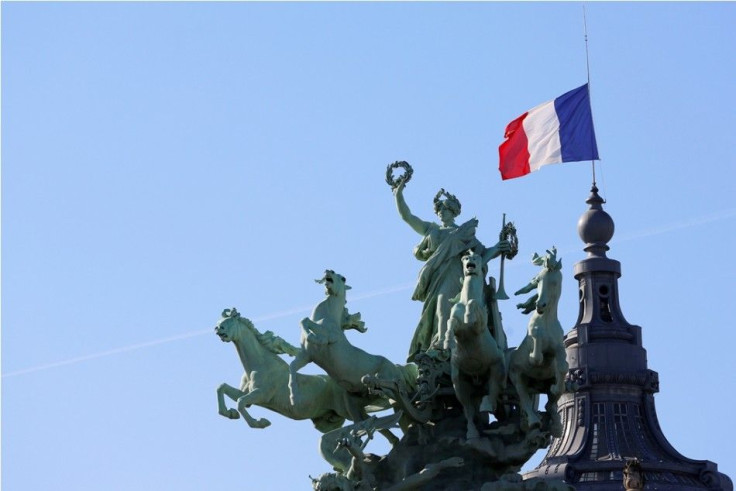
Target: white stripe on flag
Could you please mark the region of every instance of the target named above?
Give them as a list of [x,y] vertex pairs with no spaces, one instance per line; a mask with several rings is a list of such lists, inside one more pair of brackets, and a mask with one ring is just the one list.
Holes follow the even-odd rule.
[[529,111],[528,116],[523,120],[523,125],[527,138],[529,155],[529,166],[531,172],[536,171],[542,166],[553,163],[558,163],[562,161],[561,154],[561,145],[559,135],[559,130],[560,124],[555,109],[554,100],[542,104]]

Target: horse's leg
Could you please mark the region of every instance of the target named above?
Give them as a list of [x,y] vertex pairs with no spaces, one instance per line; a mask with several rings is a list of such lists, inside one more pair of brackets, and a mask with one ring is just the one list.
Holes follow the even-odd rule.
[[555,354],[555,365],[556,371],[555,375],[556,383],[554,389],[556,398],[559,398],[565,390],[565,380],[569,367],[566,357],[566,352],[562,344],[561,344],[556,347]]
[[475,324],[477,317],[478,302],[474,299],[470,299],[467,303],[463,317],[464,323],[468,325]]
[[[390,385],[395,386],[395,392],[399,393],[403,380],[403,376],[396,367],[396,366],[388,360],[384,360],[383,367],[378,373],[380,373],[384,371],[391,375],[391,379],[394,383]],[[377,431],[385,437],[392,446],[396,445],[401,440],[388,429],[381,429]],[[361,408],[365,418],[369,417],[364,408]],[[397,404],[392,405],[394,412],[397,410]]]
[[265,418],[256,419],[250,416],[246,409],[249,405],[257,404],[262,401],[262,396],[265,392],[261,389],[257,388],[243,395],[237,399],[237,405],[238,411],[243,417],[247,424],[251,427],[260,429],[268,427],[271,423]]
[[437,326],[437,334],[436,332],[437,339],[436,343],[439,348],[444,349],[448,344],[450,342],[448,338],[448,322],[451,317],[450,314],[452,308],[449,300],[450,298],[444,293],[440,293],[437,298],[436,312]]
[[560,437],[562,434],[562,422],[558,410],[557,402],[560,397],[555,397],[548,393],[547,402],[545,405],[545,410],[550,418],[550,433],[555,437]]
[[[346,403],[346,407],[350,416],[350,419],[357,423],[367,420],[369,417],[363,405],[363,399],[358,396],[345,392]],[[378,431],[390,442],[392,446],[397,444],[399,442],[399,438],[394,435],[389,429],[382,429]]]
[[481,405],[480,410],[492,413],[496,413],[497,404],[501,391],[504,387],[507,376],[505,366],[503,359],[503,354],[499,352],[496,361],[492,366],[489,372],[488,393],[483,399]]
[[246,393],[225,383],[223,383],[217,388],[218,410],[219,414],[230,419],[238,419],[240,416],[237,410],[232,408],[228,409],[225,404],[224,396],[226,395],[235,402]]
[[463,408],[463,412],[466,418],[467,425],[466,438],[468,440],[479,438],[480,434],[475,424],[475,418],[478,411],[474,404],[472,393],[473,388],[471,384],[466,383],[462,378],[460,372],[455,363],[451,363],[451,377],[456,396]]
[[349,417],[353,422],[360,422],[368,417],[367,413],[364,408],[363,399],[356,395],[348,392],[344,392],[345,404]]
[[301,349],[289,366],[289,378],[288,385],[291,405],[297,405],[300,401],[301,395],[299,391],[297,380],[297,371],[312,361],[309,355],[304,348]]
[[[555,437],[560,437],[562,434],[562,422],[558,410],[557,402],[559,399],[561,392],[561,388],[559,382],[556,381],[550,388],[550,391],[547,395],[547,401],[545,405],[545,410],[550,419],[550,433]],[[564,385],[564,378],[563,380],[563,387]]]
[[557,350],[555,365],[556,370],[555,377],[555,381],[550,388],[545,409],[551,419],[551,423],[550,430],[553,436],[557,437],[561,436],[563,430],[560,416],[558,412],[557,402],[563,393],[565,388],[565,377],[567,372],[568,366],[563,350]]
[[541,423],[535,407],[532,402],[532,398],[528,389],[524,382],[520,367],[514,364],[512,359],[512,365],[510,369],[509,378],[516,389],[519,399],[519,404],[522,414],[525,418],[529,428],[540,425]]
[[543,362],[542,342],[539,339],[540,334],[540,330],[539,326],[534,325],[530,330],[530,335],[532,342],[532,349],[529,355],[529,361],[532,366],[540,366]]
[[451,350],[455,347],[456,343],[455,335],[457,331],[457,327],[459,324],[464,315],[465,306],[459,302],[452,307],[447,323],[444,341],[441,347],[446,350]]

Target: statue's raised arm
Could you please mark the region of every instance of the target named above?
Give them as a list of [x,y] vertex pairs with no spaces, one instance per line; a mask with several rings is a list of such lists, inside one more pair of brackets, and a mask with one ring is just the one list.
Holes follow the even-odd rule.
[[485,249],[482,254],[483,262],[487,264],[490,260],[494,259],[502,254],[506,254],[512,250],[511,246],[507,240],[501,240],[493,246]]
[[[413,174],[413,169],[406,161],[397,161],[387,167],[386,176],[386,182],[390,185],[395,198],[397,210],[401,218],[413,229],[418,233],[423,236],[427,234],[432,224],[419,218],[412,213],[404,197],[403,190]],[[393,174],[394,169],[403,168],[404,173],[395,178]]]
[[414,230],[420,235],[425,236],[428,232],[432,224],[431,222],[424,221],[412,213],[404,197],[403,191],[406,185],[406,181],[401,181],[396,188],[392,190],[394,195],[397,209],[400,217]]

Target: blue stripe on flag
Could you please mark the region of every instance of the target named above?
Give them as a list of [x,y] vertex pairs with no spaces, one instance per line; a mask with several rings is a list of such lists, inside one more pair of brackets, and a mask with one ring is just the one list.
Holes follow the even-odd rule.
[[562,162],[568,162],[590,160],[599,160],[598,152],[593,125],[588,86],[587,84],[572,90],[555,99],[554,103],[560,126],[559,133],[561,146]]

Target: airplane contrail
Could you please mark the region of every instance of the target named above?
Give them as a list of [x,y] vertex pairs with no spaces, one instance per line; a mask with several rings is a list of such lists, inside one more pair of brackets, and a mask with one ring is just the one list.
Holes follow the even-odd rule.
[[[139,343],[64,360],[1,374],[3,378],[18,376],[86,361],[167,343],[205,335],[213,333],[213,328],[198,330],[146,342]],[[411,283],[384,288],[353,297],[352,302],[407,290],[415,285]],[[311,312],[313,305],[303,307],[299,307],[265,315],[251,319],[255,323],[286,317],[294,314]]]
[[73,364],[85,361],[144,348],[201,335],[212,332],[211,328],[206,330],[200,330],[160,339],[131,345],[73,358],[20,370],[9,372],[2,375],[3,378],[17,376],[57,367]]
[[[145,342],[139,343],[60,361],[14,371],[2,374],[2,378],[18,376],[104,357],[150,347],[212,333],[212,329],[205,329]],[[617,241],[621,242],[641,239],[670,232],[689,228],[736,217],[736,207],[691,219],[616,237]],[[354,302],[411,289],[415,283],[387,287],[350,298]],[[295,308],[261,316],[251,320],[255,323],[285,317],[293,314],[310,312],[313,306]]]
[[624,241],[636,240],[675,231],[685,229],[731,218],[736,216],[736,208],[728,210],[724,210],[707,215],[702,216],[683,221],[649,229],[644,231],[624,234],[616,239],[621,242]]

